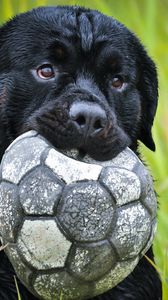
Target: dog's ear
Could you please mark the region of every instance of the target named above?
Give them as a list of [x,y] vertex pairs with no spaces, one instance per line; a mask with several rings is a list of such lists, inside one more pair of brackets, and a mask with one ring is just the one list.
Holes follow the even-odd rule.
[[151,59],[147,54],[143,47],[139,44],[139,48],[137,52],[138,57],[137,62],[137,67],[139,71],[138,89],[140,93],[141,99],[141,105],[142,109],[141,118],[141,124],[138,139],[144,143],[150,150],[155,151],[155,144],[153,140],[152,133],[152,127],[157,107],[158,99],[158,86],[157,73],[156,68],[154,63]]

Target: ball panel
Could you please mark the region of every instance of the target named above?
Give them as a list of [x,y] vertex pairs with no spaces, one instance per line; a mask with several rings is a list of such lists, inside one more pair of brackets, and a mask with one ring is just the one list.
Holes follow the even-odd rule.
[[133,170],[137,162],[140,163],[141,163],[140,161],[133,152],[132,150],[127,147],[127,148],[120,153],[114,158],[112,160],[104,161],[99,162],[91,158],[90,156],[86,155],[83,159],[84,162],[92,164],[98,164],[98,163],[103,167],[110,167],[108,166],[115,167],[122,167],[128,170]]
[[0,235],[4,238],[9,242],[14,242],[16,229],[17,227],[21,222],[21,208],[19,204],[19,201],[16,201],[18,196],[17,189],[17,187],[12,184],[6,182],[2,182],[0,185]]
[[137,264],[139,260],[140,259],[136,258],[128,261],[118,262],[114,268],[108,273],[104,276],[104,278],[95,283],[95,289],[94,296],[101,294],[105,292],[115,286],[119,283],[130,274]]
[[142,197],[143,196],[144,197],[147,195],[148,191],[152,186],[153,189],[153,181],[151,175],[150,176],[149,171],[145,168],[143,164],[141,164],[137,163],[136,166],[135,166],[133,171],[136,173],[139,178],[141,182]]
[[30,137],[33,137],[38,135],[38,134],[35,130],[31,130],[31,131],[26,132],[15,139],[8,147],[5,151],[5,153],[9,151],[10,151],[11,148],[17,143],[21,140],[26,139]]
[[151,229],[151,220],[149,215],[146,209],[139,203],[127,206],[125,206],[118,210],[118,215],[116,225],[110,239],[113,245],[115,245],[116,250],[118,253],[121,260],[132,258],[138,255],[141,251],[147,242],[149,238]]
[[91,284],[85,284],[81,282],[76,281],[73,277],[64,271],[59,271],[58,273],[52,274],[39,275],[36,279],[34,283],[34,288],[35,290],[39,295],[42,299],[49,300],[57,299],[70,300],[77,300],[88,299],[92,294],[92,292],[93,288]]
[[37,168],[26,176],[24,178],[20,183],[20,201],[24,210],[26,214],[33,215],[40,215],[45,214],[52,215],[54,212],[54,208],[58,201],[60,197],[62,191],[62,187],[60,183],[58,183],[57,177],[53,175],[51,171],[47,168],[42,166]]
[[93,182],[87,181],[89,182],[81,182],[76,184],[72,184],[66,187],[65,188],[62,195],[62,198],[58,205],[58,212],[57,216],[61,224],[66,231],[70,233],[71,237],[77,241],[84,241],[88,242],[92,241],[96,241],[104,239],[106,235],[110,228],[113,216],[113,206],[111,196],[98,182],[92,181]]
[[101,171],[102,167],[98,165],[92,165],[88,164],[72,159],[53,149],[52,148],[49,152],[45,162],[46,165],[53,170],[54,173],[64,180],[67,184],[74,182],[82,180],[97,180]]
[[145,255],[147,251],[148,251],[152,244],[157,228],[157,224],[155,219],[152,223],[151,232],[149,240],[148,239],[147,243],[141,253],[141,256]]
[[135,200],[139,199],[141,192],[141,187],[139,179],[133,172],[123,169],[118,168],[106,167],[106,168],[102,170],[100,177],[100,181],[110,190],[116,201],[116,204],[119,206],[123,205],[132,201]]
[[131,169],[132,171],[137,162],[140,163],[141,163],[137,156],[136,156],[132,150],[127,147],[124,151],[120,152],[112,161],[111,167],[112,166],[121,167],[131,171]]
[[18,248],[24,257],[26,261],[31,262],[32,266],[38,269],[43,270],[50,268],[63,267],[65,263],[71,244],[60,231],[56,224],[54,220],[37,219],[35,220],[25,220],[19,235],[17,243],[18,243]]
[[37,137],[32,137],[28,139],[22,139],[15,145],[10,149],[10,152],[8,152],[3,156],[2,163],[2,177],[3,179],[11,182],[17,184],[24,175],[30,170],[34,167],[40,164],[40,158],[41,154],[47,146],[47,145],[44,141]]
[[71,249],[68,261],[69,267],[69,268],[74,275],[80,278],[84,281],[91,281],[96,280],[101,277],[106,273],[114,266],[116,262],[116,258],[113,250],[109,242],[107,241],[102,241],[104,242],[90,244],[88,245],[75,246]]
[[149,187],[146,198],[142,200],[143,203],[148,210],[151,215],[152,220],[153,219],[156,218],[157,214],[157,201],[155,193],[153,189],[153,187],[152,189],[150,185]]
[[16,245],[8,245],[5,250],[5,252],[8,256],[10,260],[10,261],[14,267],[16,273],[18,277],[23,283],[25,285],[28,287],[30,286],[30,277],[32,273],[32,272],[29,268],[22,260],[18,252],[17,247]]

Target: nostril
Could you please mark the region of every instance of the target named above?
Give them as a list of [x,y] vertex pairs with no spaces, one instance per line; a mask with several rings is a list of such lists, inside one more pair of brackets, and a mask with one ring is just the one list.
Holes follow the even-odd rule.
[[86,120],[84,116],[82,115],[80,115],[76,118],[75,119],[76,123],[81,126],[84,126],[86,124]]
[[99,134],[103,130],[107,127],[107,116],[105,111],[99,104],[95,103],[89,103],[82,101],[84,102],[75,102],[71,105],[69,113],[69,116],[72,122],[73,122],[73,126],[75,126],[79,132],[85,136],[91,136]]
[[103,127],[102,123],[100,119],[98,119],[98,121],[97,119],[93,125],[93,128],[96,129],[102,129]]

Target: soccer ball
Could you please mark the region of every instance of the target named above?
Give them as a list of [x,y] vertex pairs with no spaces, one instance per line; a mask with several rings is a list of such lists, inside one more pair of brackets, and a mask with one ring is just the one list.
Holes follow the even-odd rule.
[[101,162],[95,161],[88,156],[84,157],[82,161],[77,160],[76,150],[59,152],[47,141],[35,131],[30,131],[22,135],[11,144],[4,155],[1,164],[0,203],[0,233],[2,244],[6,245],[5,250],[18,276],[25,286],[39,299],[56,300],[56,299],[71,300],[88,299],[104,292],[118,284],[134,269],[142,255],[148,250],[151,245],[156,227],[156,217],[157,203],[151,178],[147,170],[133,152],[128,148],[111,161]]

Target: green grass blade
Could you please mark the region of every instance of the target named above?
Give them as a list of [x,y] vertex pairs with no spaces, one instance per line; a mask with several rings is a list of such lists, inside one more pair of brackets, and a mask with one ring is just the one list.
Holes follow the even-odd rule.
[[19,290],[19,289],[16,277],[14,275],[14,279],[17,292],[18,298],[18,300],[22,300],[21,297]]

